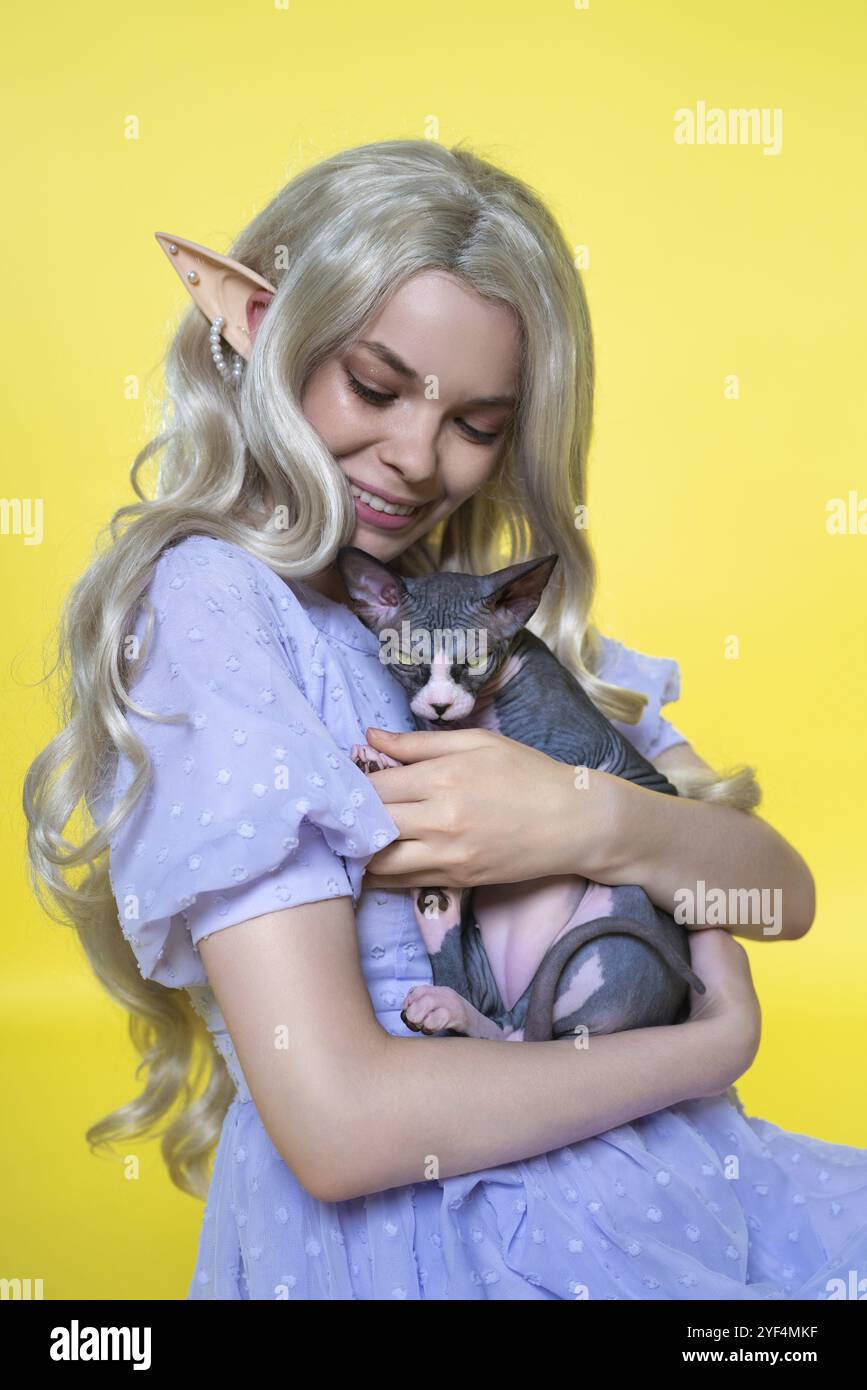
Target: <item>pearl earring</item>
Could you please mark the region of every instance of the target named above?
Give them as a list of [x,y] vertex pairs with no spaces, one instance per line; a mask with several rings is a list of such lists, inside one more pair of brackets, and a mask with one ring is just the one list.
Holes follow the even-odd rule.
[[225,318],[221,316],[212,321],[209,335],[211,355],[217,370],[224,379],[237,383],[241,379],[243,368],[243,360],[237,351],[232,352],[234,360],[231,369],[226,361],[221,346],[221,329],[225,322]]

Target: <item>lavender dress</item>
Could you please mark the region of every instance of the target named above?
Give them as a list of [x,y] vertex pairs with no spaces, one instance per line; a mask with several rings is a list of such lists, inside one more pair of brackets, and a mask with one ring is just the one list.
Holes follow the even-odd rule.
[[[443,1180],[429,1180],[334,1204],[318,1201],[302,1187],[276,1150],[257,1112],[206,977],[196,944],[211,932],[280,908],[347,894],[354,900],[362,968],[381,1027],[422,1047],[427,1039],[406,1029],[398,1015],[408,988],[432,978],[406,890],[362,890],[362,873],[373,854],[398,836],[397,827],[348,753],[371,723],[401,731],[414,727],[405,696],[378,658],[378,641],[349,610],[300,583],[288,584],[237,546],[192,536],[160,556],[150,591],[157,618],[149,661],[134,690],[145,709],[189,713],[185,725],[154,724],[128,715],[155,760],[153,788],[111,843],[110,866],[120,921],[144,977],[187,992],[209,1028],[237,1089],[222,1127],[189,1295],[192,1300],[269,1299],[823,1299],[852,1295],[852,1277],[867,1278],[867,1152],[789,1133],[745,1114],[727,1098],[688,1102],[538,1157]],[[643,656],[607,639],[603,675],[646,692],[650,701],[638,726],[619,726],[650,759],[683,737],[659,712],[680,693],[676,661]],[[112,796],[129,786],[132,769],[121,758]]]

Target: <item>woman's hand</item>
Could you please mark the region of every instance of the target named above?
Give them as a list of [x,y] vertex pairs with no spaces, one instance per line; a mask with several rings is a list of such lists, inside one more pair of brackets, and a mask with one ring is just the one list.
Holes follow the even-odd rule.
[[369,774],[377,793],[400,830],[400,838],[372,857],[365,881],[367,887],[470,887],[480,884],[501,884],[566,873],[582,873],[591,878],[610,819],[607,774],[588,771],[586,785],[577,786],[575,769],[504,735],[480,729],[394,733],[370,728],[366,735],[369,745],[405,765]]
[[707,1089],[703,1094],[709,1096],[722,1093],[749,1068],[757,1053],[761,1035],[761,1009],[753,984],[747,952],[734,936],[722,928],[711,928],[690,934],[691,967],[707,986],[705,995],[690,990],[691,1006],[689,1020],[684,1026],[701,1023],[714,1025],[703,1034],[710,1042]]

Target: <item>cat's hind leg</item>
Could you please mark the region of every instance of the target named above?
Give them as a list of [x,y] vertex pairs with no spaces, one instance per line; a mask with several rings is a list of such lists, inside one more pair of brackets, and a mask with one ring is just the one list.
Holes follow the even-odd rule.
[[706,988],[691,969],[688,943],[685,930],[653,906],[643,889],[630,886],[615,889],[615,913],[568,928],[549,950],[532,983],[524,1028],[526,1040],[541,1040],[578,1033],[605,1033],[673,1023],[683,1019],[690,987],[703,994]]
[[416,896],[416,919],[428,950],[433,983],[414,987],[407,996],[402,1016],[407,1026],[423,1025],[423,1031],[440,1031],[444,1029],[467,1036],[495,1039],[507,1037],[513,1031],[490,966],[472,910],[472,890],[421,889]]

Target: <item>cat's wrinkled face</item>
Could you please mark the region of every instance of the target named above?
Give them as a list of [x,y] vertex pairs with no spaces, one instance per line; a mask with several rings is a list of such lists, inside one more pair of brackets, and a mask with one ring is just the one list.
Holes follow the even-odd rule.
[[508,659],[514,637],[535,610],[556,561],[556,555],[515,565],[487,576],[443,572],[415,578],[401,576],[360,549],[349,546],[339,550],[336,561],[358,617],[380,638],[380,658],[407,692],[411,710],[417,718],[441,728],[470,718],[481,691],[493,681]]
[[482,625],[481,620],[477,626],[430,630],[405,619],[396,629],[380,631],[380,658],[389,668],[407,692],[411,710],[416,717],[431,723],[441,725],[467,719],[473,711],[479,694],[500,668],[508,653],[509,641],[494,642],[488,628]]

